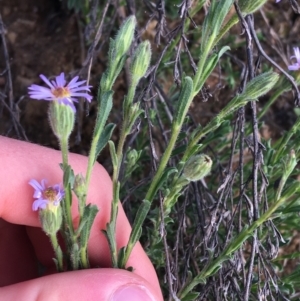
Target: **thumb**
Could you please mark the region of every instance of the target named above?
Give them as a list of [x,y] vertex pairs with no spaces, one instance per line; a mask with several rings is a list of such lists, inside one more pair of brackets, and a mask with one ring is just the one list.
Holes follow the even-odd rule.
[[136,274],[124,270],[110,269],[106,269],[102,268],[68,272],[46,276],[12,285],[0,288],[0,292],[1,300],[13,301],[14,300],[25,301],[29,300],[42,301],[64,300],[65,301],[72,300],[96,301],[94,300],[109,301],[162,301],[161,293],[152,288],[148,282]]

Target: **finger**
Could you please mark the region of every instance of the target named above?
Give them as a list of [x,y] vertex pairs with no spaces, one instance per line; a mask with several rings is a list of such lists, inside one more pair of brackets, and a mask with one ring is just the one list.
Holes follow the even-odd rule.
[[[47,179],[49,184],[53,184],[62,183],[62,171],[59,165],[62,161],[60,152],[51,149],[20,141],[3,137],[0,136],[0,161],[1,165],[0,174],[0,191],[1,195],[0,206],[0,216],[4,219],[15,224],[20,224],[37,227],[40,227],[40,223],[37,217],[37,212],[32,212],[33,194],[33,188],[27,183],[32,179]],[[101,165],[96,164],[94,168],[90,192],[88,196],[88,202],[95,202],[92,198],[96,197],[96,203],[100,204],[106,211],[109,207],[107,203],[111,201],[111,181],[107,173]],[[85,174],[87,165],[87,158],[76,154],[70,154],[70,163],[74,169],[75,173],[81,173]],[[74,201],[73,212],[76,219],[76,205]]]
[[[35,227],[40,227],[37,212],[33,212],[31,208],[33,200],[33,189],[28,185],[29,179],[35,179],[39,180],[47,178],[50,184],[62,183],[62,172],[59,166],[61,159],[61,152],[32,144],[2,137],[0,137],[0,196],[0,217],[12,223],[25,225]],[[106,267],[111,266],[110,253],[107,241],[101,230],[106,228],[106,225],[110,218],[110,214],[112,195],[112,183],[107,173],[101,165],[96,164],[93,170],[87,198],[87,203],[93,203],[98,206],[99,212],[92,227],[88,247],[89,259],[94,266],[99,266]],[[146,279],[160,292],[158,280],[152,264],[139,243],[135,247],[128,261],[128,265],[133,267],[135,273]],[[38,258],[44,265],[48,265],[52,264],[53,252],[47,243],[42,243],[49,240],[41,239],[41,233],[40,229],[28,228],[27,232],[32,241]],[[122,207],[123,206],[119,206],[116,234],[117,244],[118,248],[125,246],[128,241],[131,229]],[[87,164],[87,158],[76,154],[70,154],[70,164],[74,170],[75,174],[82,173],[85,175]],[[75,220],[79,219],[76,206],[76,202],[73,202],[72,211],[72,215]]]
[[3,286],[27,280],[38,277],[37,264],[37,259],[34,255],[32,246],[27,236],[25,227],[23,226],[11,224],[7,222],[0,218],[0,235],[1,239],[0,250],[0,258],[4,260],[0,260],[0,286]]
[[137,275],[123,270],[109,269],[95,269],[91,270],[84,270],[55,274],[24,282],[1,288],[0,289],[0,294],[3,300],[20,300],[18,301],[37,300],[49,301],[56,300],[79,300],[92,301],[96,300],[109,301],[161,301],[162,297],[157,292],[146,280]]

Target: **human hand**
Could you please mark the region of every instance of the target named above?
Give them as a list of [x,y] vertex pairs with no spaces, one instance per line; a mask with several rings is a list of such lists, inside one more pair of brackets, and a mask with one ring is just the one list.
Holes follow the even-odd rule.
[[[88,252],[90,263],[93,269],[60,273],[56,273],[53,260],[54,254],[48,238],[41,230],[37,212],[32,211],[33,195],[33,188],[27,183],[32,179],[40,180],[46,178],[49,185],[62,182],[62,172],[58,164],[62,161],[60,152],[40,146],[7,138],[0,136],[0,218],[0,289],[0,300],[26,300],[105,300],[124,301],[147,300],[161,301],[162,297],[156,273],[149,259],[139,243],[135,246],[127,264],[135,269],[131,272],[110,268],[110,252],[105,236],[101,231],[109,220],[112,196],[112,183],[107,173],[101,165],[96,164],[93,171],[88,194],[87,202],[96,204],[100,208],[92,228],[88,248]],[[127,243],[131,228],[123,210],[120,205],[118,215],[116,235],[118,248],[122,247]],[[87,158],[76,154],[70,154],[69,162],[76,174],[81,173],[85,174],[87,163]],[[39,277],[38,262],[46,268],[45,276]],[[76,201],[71,211],[75,225],[77,220]]]

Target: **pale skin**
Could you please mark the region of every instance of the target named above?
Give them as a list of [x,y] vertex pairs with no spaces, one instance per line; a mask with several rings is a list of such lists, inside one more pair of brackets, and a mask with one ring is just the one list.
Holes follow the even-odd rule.
[[[0,137],[0,277],[0,300],[104,300],[110,300],[114,292],[120,287],[135,285],[146,290],[153,300],[158,301],[163,300],[157,277],[152,264],[140,244],[136,245],[128,261],[128,266],[134,267],[134,273],[110,268],[110,256],[107,241],[101,231],[109,220],[112,195],[112,185],[110,177],[100,164],[96,164],[93,170],[88,195],[87,202],[97,204],[99,212],[93,225],[88,247],[89,259],[92,267],[102,267],[85,270],[56,274],[52,260],[53,254],[48,239],[41,230],[37,212],[32,212],[33,189],[28,183],[31,178],[39,181],[46,178],[49,185],[62,183],[62,172],[58,164],[62,162],[60,152],[44,147],[3,137]],[[123,210],[120,204],[117,225],[117,242],[118,248],[123,247],[128,240],[131,228]],[[76,154],[70,154],[69,161],[75,172],[85,174],[87,163],[87,158]],[[37,266],[37,260],[47,268],[47,275],[39,278]],[[75,225],[77,219],[76,202],[71,209]]]

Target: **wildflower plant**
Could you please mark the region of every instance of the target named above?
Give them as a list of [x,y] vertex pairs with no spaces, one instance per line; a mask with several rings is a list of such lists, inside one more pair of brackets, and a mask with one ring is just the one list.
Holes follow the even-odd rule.
[[[128,243],[119,250],[116,243],[116,224],[120,195],[125,186],[124,182],[133,177],[145,152],[141,149],[129,149],[125,153],[125,145],[139,120],[145,116],[150,120],[150,113],[137,96],[138,85],[147,77],[151,79],[142,97],[147,98],[155,80],[153,70],[159,70],[160,64],[151,67],[152,50],[149,41],[144,41],[133,47],[136,19],[132,16],[125,20],[114,39],[110,39],[107,68],[102,74],[96,98],[98,111],[85,174],[75,174],[68,162],[68,140],[73,129],[78,98],[92,102],[91,87],[77,77],[67,82],[63,72],[53,80],[40,76],[48,87],[33,85],[29,87],[29,96],[34,99],[49,101],[49,118],[52,129],[59,141],[62,154],[62,175],[63,190],[59,185],[47,186],[45,181],[31,180],[29,184],[34,188],[33,210],[38,210],[43,230],[49,235],[56,255],[56,263],[59,271],[83,269],[90,267],[87,255],[87,245],[92,224],[100,208],[86,203],[93,166],[104,147],[108,144],[112,165],[113,196],[110,219],[103,232],[109,243],[112,267],[133,270],[126,264],[135,245],[141,238],[144,222],[150,220],[152,225],[147,228],[149,255],[157,268],[165,268],[168,282],[164,289],[170,300],[203,300],[213,295],[211,288],[207,283],[223,269],[231,272],[234,258],[239,260],[244,277],[243,285],[245,300],[249,300],[250,289],[260,290],[251,280],[256,250],[266,247],[257,243],[261,236],[271,238],[270,229],[276,229],[273,219],[279,215],[279,210],[289,200],[298,201],[299,186],[293,177],[299,156],[299,148],[290,149],[289,145],[300,128],[299,116],[293,128],[273,145],[266,141],[266,147],[259,141],[257,121],[265,114],[264,108],[256,117],[256,101],[273,89],[274,93],[267,104],[266,109],[284,92],[296,87],[299,79],[294,80],[290,75],[281,76],[270,68],[255,75],[252,58],[249,53],[247,71],[239,90],[215,117],[204,126],[198,126],[189,132],[184,130],[188,124],[188,113],[195,97],[204,90],[206,81],[227,53],[231,51],[229,45],[222,45],[223,38],[233,25],[241,21],[250,35],[251,21],[248,17],[265,4],[266,0],[245,1],[222,0],[212,0],[199,32],[200,46],[197,50],[196,63],[190,58],[193,71],[176,75],[179,84],[178,92],[172,99],[174,108],[169,123],[170,132],[160,159],[154,157],[155,167],[139,198]],[[203,238],[199,245],[202,253],[196,248],[189,252],[203,257],[195,259],[198,267],[189,270],[186,264],[184,276],[173,285],[171,268],[168,264],[168,249],[166,236],[170,233],[175,235],[174,212],[178,213],[184,196],[193,200],[192,208],[196,208],[196,197],[198,202],[200,193],[206,208],[197,208],[199,215],[209,213],[202,221]],[[122,122],[118,142],[110,140],[116,124],[106,122],[113,107],[113,86],[127,59],[130,73],[127,94],[124,98],[122,109]],[[225,176],[221,178],[213,193],[209,193],[207,183],[216,181],[211,174],[216,172],[215,159],[206,153],[211,143],[216,150],[230,149],[229,153],[218,159],[227,168]],[[190,24],[192,16],[203,8],[207,1],[199,1],[195,7],[182,8],[183,25]],[[176,43],[185,43],[187,26],[182,26],[181,36],[172,40],[164,53],[167,58],[175,48]],[[71,209],[73,191],[78,199],[79,225],[75,228],[72,222]],[[253,245],[251,259],[243,257],[243,247],[252,239]],[[243,155],[246,142],[253,157],[252,163],[244,162]],[[250,106],[253,114],[252,125],[245,122],[245,106]],[[63,234],[66,248],[63,253],[55,237],[59,231]],[[299,49],[294,47],[296,62],[289,66],[288,70],[298,70]],[[284,166],[277,186],[268,186],[267,176],[274,183],[279,175],[279,166]],[[233,155],[239,154],[239,169],[233,170]],[[245,201],[250,208],[248,218],[243,215],[242,209],[246,207]],[[263,148],[266,152],[267,159],[264,166],[262,160]],[[227,217],[231,219],[228,227],[221,227]],[[236,124],[232,130],[229,120],[236,117]],[[229,148],[228,137],[231,132],[233,141]],[[239,181],[239,188],[233,188],[234,181]],[[234,231],[232,225],[239,224],[238,231]],[[195,237],[199,236],[199,228],[195,227]],[[269,286],[269,293],[279,289]],[[152,113],[156,117],[160,113],[158,109]],[[134,48],[129,59],[128,55],[130,48]],[[176,60],[174,70],[178,69]],[[190,194],[191,186],[195,192]],[[252,182],[252,191],[248,189]],[[248,266],[240,258],[248,262]],[[235,8],[235,14],[230,13]]]
[[85,92],[90,92],[91,86],[84,86],[85,80],[81,81],[78,81],[78,76],[74,77],[66,86],[66,82],[64,73],[63,72],[58,76],[51,83],[44,75],[40,75],[40,78],[47,84],[49,88],[33,84],[29,88],[29,96],[33,99],[50,101],[54,102],[58,102],[59,104],[63,104],[70,107],[76,113],[76,109],[73,102],[78,102],[77,97],[84,97],[89,103],[92,99],[92,96]]
[[60,230],[62,223],[62,209],[60,203],[63,199],[65,195],[64,191],[59,184],[52,186],[46,186],[46,180],[42,180],[40,184],[35,179],[31,179],[29,183],[34,189],[33,197],[37,200],[33,201],[32,210],[35,211],[39,210],[39,216],[41,224],[43,230],[49,237],[56,255],[55,263],[58,271],[63,272],[63,254],[58,242],[56,234]]

